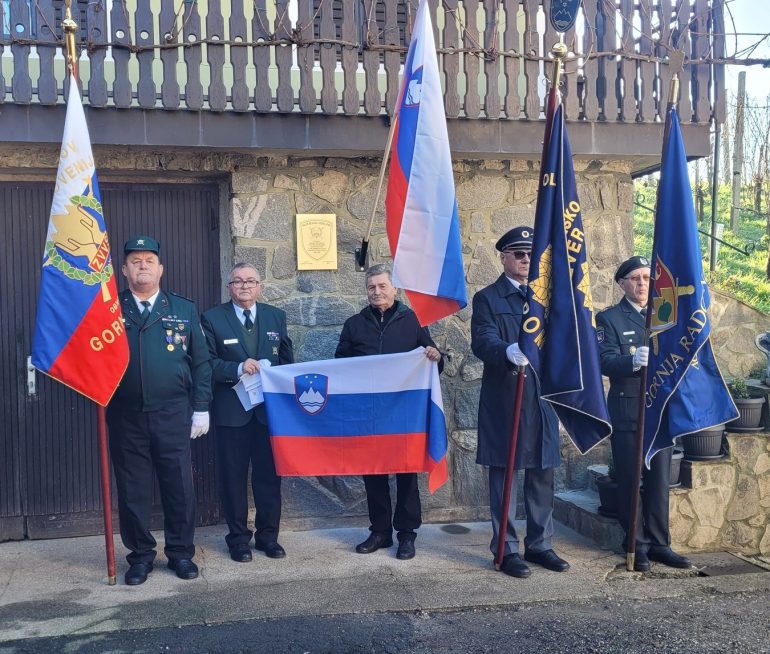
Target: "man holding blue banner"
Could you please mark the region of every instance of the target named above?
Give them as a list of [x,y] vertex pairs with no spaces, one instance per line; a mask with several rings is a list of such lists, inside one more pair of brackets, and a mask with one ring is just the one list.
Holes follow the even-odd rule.
[[[519,539],[514,526],[516,507],[516,489],[513,485],[506,531],[500,536],[500,516],[502,511],[508,447],[512,428],[517,366],[528,366],[528,361],[517,346],[525,309],[525,291],[528,277],[533,238],[532,228],[516,227],[502,236],[496,244],[503,267],[503,274],[491,285],[481,290],[474,296],[471,329],[471,345],[473,352],[484,364],[479,409],[477,463],[489,467],[489,489],[493,536],[490,546],[492,552],[497,553],[499,538],[506,540],[501,570],[511,576],[525,578],[532,573],[519,554]],[[553,552],[551,539],[553,535],[554,470],[560,463],[558,421],[553,409],[540,398],[540,386],[529,368],[524,383],[521,419],[514,468],[524,470],[524,501],[527,520],[525,543],[525,559],[555,571],[566,571],[570,565]]]
[[[638,408],[640,389],[640,369],[648,363],[649,349],[644,339],[646,310],[650,277],[649,259],[635,255],[621,264],[615,275],[615,280],[625,294],[619,303],[597,314],[597,338],[599,342],[603,374],[610,378],[608,405],[613,426],[611,444],[619,492],[619,520],[628,538],[630,523],[630,500],[633,489]],[[671,457],[673,447],[669,446],[660,450],[650,463],[650,469],[642,469],[641,518],[637,521],[634,569],[644,573],[650,569],[650,559],[678,568],[690,568],[689,560],[670,549],[669,518],[669,488]]]

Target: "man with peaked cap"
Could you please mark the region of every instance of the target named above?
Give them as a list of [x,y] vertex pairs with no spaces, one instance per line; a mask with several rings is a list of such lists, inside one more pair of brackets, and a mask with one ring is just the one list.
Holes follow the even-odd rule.
[[[490,549],[496,556],[499,537],[506,539],[502,571],[514,577],[528,577],[532,573],[519,554],[519,540],[514,525],[517,493],[515,479],[512,488],[507,531],[502,537],[499,532],[499,520],[503,504],[504,481],[513,420],[518,366],[528,366],[528,361],[517,345],[524,313],[526,287],[529,271],[533,232],[530,227],[516,227],[505,233],[496,243],[504,271],[497,281],[474,295],[471,329],[471,349],[484,364],[479,409],[477,463],[489,467],[490,508],[493,534]],[[552,544],[553,531],[554,470],[560,463],[558,421],[555,413],[548,403],[541,400],[538,382],[528,367],[525,377],[515,468],[524,471],[524,503],[527,521],[524,555],[525,560],[559,572],[567,570],[570,565],[554,552]]]
[[[644,257],[634,256],[623,262],[617,270],[614,278],[625,296],[615,305],[597,314],[597,337],[599,341],[602,373],[610,379],[608,407],[614,431],[610,438],[619,492],[619,519],[627,538],[630,525],[630,506],[634,473],[638,408],[640,388],[640,369],[647,365],[649,349],[644,340],[645,323],[650,279],[650,261]],[[659,451],[653,458],[649,470],[643,465],[639,517],[636,533],[635,570],[643,572],[650,570],[650,559],[673,567],[690,568],[689,560],[671,550],[669,528],[669,488],[671,459],[673,447],[669,447]]]
[[128,368],[107,409],[110,450],[117,486],[121,539],[130,552],[127,557],[130,567],[125,576],[126,585],[143,584],[153,567],[156,542],[150,531],[154,472],[157,477],[164,514],[165,553],[170,567],[180,579],[195,579],[199,574],[194,561],[195,497],[192,473],[190,441],[206,433],[209,427],[208,409],[211,398],[211,371],[208,350],[195,304],[188,299],[159,289],[163,268],[159,256],[160,244],[150,236],[137,236],[124,244],[125,262],[121,268],[129,287],[119,295],[130,352]]
[[[212,411],[216,428],[220,491],[223,510],[229,529],[226,539],[231,560],[241,563],[251,562],[250,542],[253,534],[255,548],[274,560],[284,558],[285,551],[278,541],[281,512],[281,478],[276,473],[264,403],[245,411],[233,387],[243,373],[252,374],[259,372],[262,361],[267,360],[273,365],[293,363],[293,344],[288,335],[285,312],[260,301],[263,287],[260,273],[249,263],[237,263],[231,270],[227,286],[231,301],[209,309],[202,315],[202,322],[212,360],[212,377],[214,384]],[[251,463],[251,483],[256,513],[253,533],[248,526],[248,487],[249,465]]]

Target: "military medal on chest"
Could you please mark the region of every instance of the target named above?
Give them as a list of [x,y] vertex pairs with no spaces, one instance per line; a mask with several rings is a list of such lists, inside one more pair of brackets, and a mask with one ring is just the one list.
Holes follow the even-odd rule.
[[175,349],[173,342],[179,342],[175,340],[178,335],[174,336],[174,333],[172,329],[165,329],[165,337],[168,344],[167,349],[170,353]]

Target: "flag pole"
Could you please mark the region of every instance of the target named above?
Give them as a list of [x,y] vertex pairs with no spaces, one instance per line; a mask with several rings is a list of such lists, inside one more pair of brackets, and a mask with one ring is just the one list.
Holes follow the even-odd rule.
[[[640,371],[640,384],[637,421],[634,474],[630,499],[629,526],[626,541],[626,571],[633,571],[635,563],[636,535],[639,521],[639,513],[641,478],[644,455],[645,404],[647,380],[647,366],[641,366]],[[663,138],[660,176],[664,174],[663,165],[671,124],[671,111],[678,102],[679,90],[679,78],[678,73],[674,73],[671,79]],[[652,305],[654,280],[651,274],[647,300],[644,337],[643,342],[648,344],[652,315]],[[656,201],[656,217],[660,197]],[[652,264],[653,268],[651,272],[654,274],[655,260]],[[653,242],[653,257],[655,255]]]
[[[513,415],[513,420],[509,444],[503,492],[503,501],[499,522],[497,550],[495,560],[495,570],[501,570],[504,555],[513,478],[515,471],[515,458],[518,440],[525,374],[525,366],[518,366]],[[552,128],[551,122],[556,109],[561,72],[561,65],[568,52],[566,45],[562,43],[557,43],[552,47],[551,52],[554,58],[552,85],[546,103],[546,121],[540,175],[541,179],[547,148],[550,140]]]
[[384,177],[397,123],[400,107],[401,97],[400,95],[391,120],[390,125],[380,169],[376,192],[373,202],[370,218],[366,234],[356,255],[356,263],[359,269],[365,270],[369,244],[377,207],[384,179]]
[[[107,562],[108,586],[116,585],[116,566],[113,535],[111,491],[108,456],[107,452],[106,415],[105,407],[97,404],[97,437],[100,480],[103,509],[104,534],[105,538],[105,550]],[[78,29],[77,23],[73,20],[71,10],[71,0],[65,0],[65,17],[61,24],[65,34],[65,41],[67,65],[72,78],[70,82],[76,82],[78,74],[75,36]]]

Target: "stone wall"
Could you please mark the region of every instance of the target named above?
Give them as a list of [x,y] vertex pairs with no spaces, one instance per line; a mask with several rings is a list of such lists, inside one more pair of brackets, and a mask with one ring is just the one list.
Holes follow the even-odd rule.
[[[222,268],[225,272],[235,260],[254,264],[265,277],[264,299],[286,311],[298,361],[332,357],[343,321],[365,304],[364,274],[355,271],[353,253],[366,230],[376,189],[379,159],[279,156],[258,156],[240,153],[200,152],[190,149],[152,151],[144,149],[96,147],[95,156],[101,180],[133,178],[169,182],[180,177],[220,181]],[[486,473],[475,463],[477,410],[482,366],[469,350],[470,307],[430,328],[438,344],[448,357],[442,383],[450,440],[450,482],[433,496],[424,491],[425,518],[431,520],[487,518]],[[539,162],[522,160],[457,161],[454,166],[469,300],[477,290],[494,281],[502,270],[493,245],[499,235],[514,226],[533,223]],[[589,237],[592,294],[596,310],[619,300],[619,291],[612,278],[617,265],[632,253],[632,206],[634,194],[629,165],[621,161],[575,161],[585,227]],[[332,516],[337,524],[351,516],[363,516],[366,510],[360,479],[340,478],[286,479],[286,516],[299,526]],[[337,214],[339,266],[338,271],[296,272],[295,213],[329,212]],[[0,146],[3,170],[27,179],[50,180],[58,158],[55,146]],[[606,461],[606,443],[582,458],[564,436],[561,447],[565,463],[556,475],[559,488],[586,486],[587,464]],[[380,199],[370,246],[371,260],[377,262],[390,258],[384,228],[384,199]],[[756,351],[747,331],[738,345],[725,341],[718,351],[729,363],[739,356],[741,370]],[[719,309],[725,336],[738,324],[747,327],[745,307]]]
[[683,471],[683,483],[691,487],[671,491],[670,498],[670,528],[673,548],[683,551],[734,551],[749,555],[770,556],[770,432],[752,434],[728,434],[729,458],[713,462],[686,462]]
[[759,365],[767,366],[767,358],[755,345],[755,337],[762,332],[770,331],[770,316],[752,308],[725,293],[711,289],[712,301],[711,315],[712,321],[712,341],[716,357],[724,377],[745,377]]

